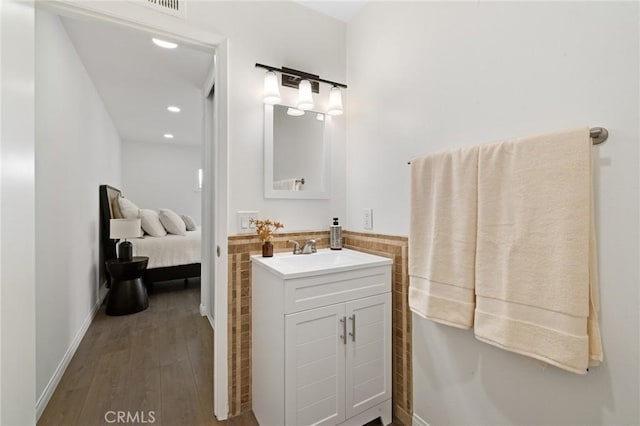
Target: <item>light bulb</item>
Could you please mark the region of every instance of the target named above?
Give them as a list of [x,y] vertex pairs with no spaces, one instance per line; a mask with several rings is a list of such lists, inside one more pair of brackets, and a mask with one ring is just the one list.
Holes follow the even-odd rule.
[[265,74],[264,81],[264,86],[263,103],[272,105],[275,104],[280,103],[281,99],[280,94],[277,76],[274,71],[269,71]]
[[308,110],[314,108],[311,85],[310,81],[306,80],[302,80],[299,84],[299,95],[298,99],[297,108],[301,110]]
[[340,87],[334,86],[330,89],[329,102],[329,106],[326,114],[333,115],[339,115],[343,114],[342,97]]

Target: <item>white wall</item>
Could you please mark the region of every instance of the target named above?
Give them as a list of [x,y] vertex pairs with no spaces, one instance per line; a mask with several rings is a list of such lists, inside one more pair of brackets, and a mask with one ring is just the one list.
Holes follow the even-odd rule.
[[409,168],[406,161],[421,154],[458,146],[477,144],[582,125],[607,126],[611,134],[606,144],[593,150],[596,157],[596,199],[602,301],[601,324],[606,362],[584,376],[574,375],[476,341],[471,331],[462,331],[413,317],[414,412],[431,424],[639,424],[639,296],[638,283],[639,151],[639,54],[638,3],[548,3],[528,2],[422,3],[372,2],[348,25],[347,36],[349,96],[347,146],[348,179],[347,186],[348,215],[347,229],[362,230],[361,211],[366,207],[374,208],[374,232],[407,235],[409,214]]
[[33,1],[0,1],[0,234],[2,238],[0,244],[0,425],[30,425],[35,423],[35,281],[34,156],[35,145],[34,130],[34,38],[33,34],[34,20]]
[[[283,222],[287,230],[328,229],[333,216],[343,217],[345,213],[345,166],[344,162],[345,136],[345,116],[333,117],[334,135],[331,148],[332,153],[331,200],[265,200],[263,191],[263,111],[262,94],[264,70],[254,67],[256,62],[279,67],[285,66],[317,74],[327,79],[345,83],[345,23],[317,13],[293,2],[191,2],[189,6],[187,19],[194,24],[229,38],[228,78],[229,90],[229,144],[228,229],[230,234],[237,233],[236,210],[259,210],[260,215]],[[317,110],[327,110],[329,85],[321,84],[320,95],[315,95]],[[284,103],[291,105],[295,102],[296,89],[280,88]],[[349,89],[344,92],[345,105]]]
[[158,210],[162,208],[168,208],[180,215],[191,215],[199,225],[201,221],[201,193],[198,189],[198,169],[202,168],[202,150],[199,146],[164,143],[152,143],[124,140],[122,146],[121,156],[122,162],[122,187],[123,195],[130,199],[141,208]]
[[36,277],[36,359],[37,397],[52,391],[50,381],[77,339],[83,334],[99,299],[98,259],[99,247],[99,211],[98,188],[100,184],[120,185],[120,138],[103,104],[58,17],[39,10],[36,15]]

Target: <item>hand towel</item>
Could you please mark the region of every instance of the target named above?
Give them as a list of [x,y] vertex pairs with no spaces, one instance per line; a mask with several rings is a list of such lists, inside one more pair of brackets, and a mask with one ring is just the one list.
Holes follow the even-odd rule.
[[475,264],[477,177],[478,147],[472,147],[429,156],[411,161],[411,209],[409,243],[409,305],[411,310],[422,317],[444,324],[466,329],[473,327],[474,297],[474,268]]
[[475,334],[478,339],[510,351],[529,356],[575,373],[584,374],[591,358],[592,363],[603,360],[597,316],[598,304],[593,217],[591,147],[588,127],[536,137],[519,139],[480,147],[478,171],[478,195]]
[[291,179],[286,179],[274,181],[274,190],[278,190],[300,191],[302,188],[301,180],[297,178],[289,178]]

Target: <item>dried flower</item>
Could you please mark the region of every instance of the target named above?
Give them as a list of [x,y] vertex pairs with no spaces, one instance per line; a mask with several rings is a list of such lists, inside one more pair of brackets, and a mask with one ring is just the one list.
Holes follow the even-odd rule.
[[272,235],[277,229],[284,228],[283,224],[277,221],[272,221],[269,219],[264,220],[251,218],[249,223],[256,226],[256,232],[259,237],[263,242],[270,241],[272,237]]

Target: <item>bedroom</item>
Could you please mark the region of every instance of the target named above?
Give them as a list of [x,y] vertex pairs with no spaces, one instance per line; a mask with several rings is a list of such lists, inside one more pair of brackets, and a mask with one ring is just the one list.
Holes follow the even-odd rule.
[[[161,209],[189,219],[189,240],[194,240],[194,232],[201,222],[203,111],[202,87],[213,67],[213,52],[184,45],[169,48],[151,34],[106,23],[61,17],[62,23],[105,107],[120,138],[120,176],[113,182],[102,182],[120,191],[120,196],[130,203],[130,214],[123,215],[122,201],[114,203],[112,218],[142,217],[142,229],[146,238],[132,240],[135,256],[149,256],[148,269],[200,263],[200,248],[181,243],[181,238],[153,239],[170,235],[187,236],[185,226],[179,223],[172,227],[160,223],[157,214]],[[159,245],[162,240],[174,240],[179,247]],[[106,238],[100,238],[105,251],[111,249]],[[201,275],[193,270],[185,278]],[[109,222],[100,224],[108,231]],[[113,258],[111,251],[105,258]]]
[[[202,224],[200,179],[203,161],[202,153],[204,105],[203,88],[212,67],[213,52],[183,44],[177,49],[164,49],[154,44],[150,34],[105,23],[61,17],[45,11],[38,11],[38,39],[37,66],[40,71],[37,79],[38,151],[36,162],[36,201],[40,209],[36,215],[37,239],[37,275],[50,277],[38,287],[36,299],[37,394],[43,402],[55,388],[57,372],[68,360],[69,347],[76,346],[77,335],[67,335],[76,327],[86,328],[86,308],[103,299],[108,278],[103,270],[104,260],[94,262],[99,251],[103,260],[112,240],[102,235],[96,240],[93,233],[100,225],[99,186],[105,184],[120,190],[126,198],[147,212],[169,209],[177,214],[191,216],[197,225]],[[150,295],[150,311],[158,310],[156,305],[166,306],[161,297],[174,297],[174,303],[199,316],[201,309],[200,265],[201,253],[199,241],[177,235],[155,238],[148,236],[133,240],[135,245],[172,239],[189,246],[171,254],[164,247],[159,254],[148,254],[136,246],[134,256],[150,255],[145,277],[148,284],[154,283],[155,294]],[[176,262],[187,268],[167,277],[167,270]],[[72,260],[70,268],[60,268],[58,262],[67,256]],[[49,282],[67,282],[65,287],[53,286]],[[75,324],[67,331],[59,325],[64,323]],[[159,336],[160,341],[167,341],[172,336]],[[73,205],[66,214],[60,208]],[[178,281],[159,282],[169,277]],[[172,140],[163,136],[173,134]]]

